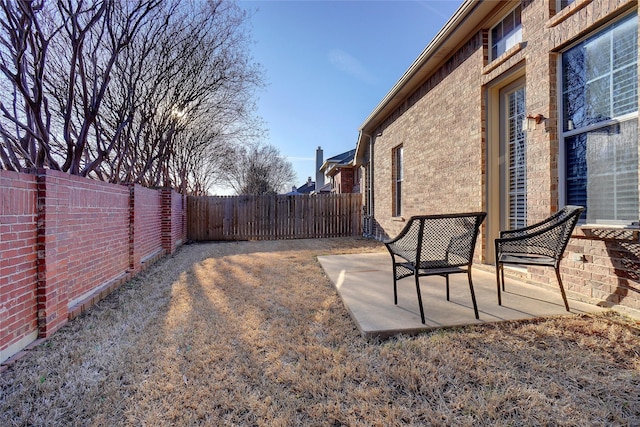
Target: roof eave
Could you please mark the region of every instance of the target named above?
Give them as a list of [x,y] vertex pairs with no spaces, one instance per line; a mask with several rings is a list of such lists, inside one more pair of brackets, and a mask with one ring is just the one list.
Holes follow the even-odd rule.
[[327,160],[320,166],[319,171],[323,171],[323,172],[338,162]]
[[483,19],[497,4],[490,1],[482,0],[465,0],[463,3],[386,95],[362,124],[359,129],[359,134],[356,149],[356,164],[362,164],[366,146],[370,137],[383,120],[397,108],[407,97],[411,95],[425,79],[435,71],[436,67],[446,60],[461,43],[482,24]]

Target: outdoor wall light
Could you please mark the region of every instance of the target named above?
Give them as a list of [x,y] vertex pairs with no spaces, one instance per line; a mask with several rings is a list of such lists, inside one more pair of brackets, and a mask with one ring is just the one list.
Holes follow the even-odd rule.
[[529,114],[526,117],[523,121],[523,129],[526,131],[530,131],[536,128],[541,122],[546,121],[546,119],[542,114],[538,114],[534,115]]

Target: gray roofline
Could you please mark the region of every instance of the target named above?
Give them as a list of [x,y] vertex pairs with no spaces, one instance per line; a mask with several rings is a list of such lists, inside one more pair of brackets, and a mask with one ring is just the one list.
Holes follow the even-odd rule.
[[[355,149],[351,149],[351,150],[344,152],[340,154],[327,159],[323,163],[320,167],[318,171],[323,171],[330,168],[333,165],[341,165],[345,164],[346,165],[352,163],[355,156]],[[349,154],[353,151],[353,155]],[[345,163],[345,160],[349,161]]]

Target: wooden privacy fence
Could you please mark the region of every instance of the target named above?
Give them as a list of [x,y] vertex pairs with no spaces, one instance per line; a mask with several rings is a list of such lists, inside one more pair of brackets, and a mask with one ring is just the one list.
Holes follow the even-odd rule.
[[322,194],[312,195],[224,196],[205,196],[201,197],[189,196],[187,202],[187,238],[194,241],[239,240],[265,240],[336,237],[360,235],[362,230],[361,220],[362,200],[361,194]]

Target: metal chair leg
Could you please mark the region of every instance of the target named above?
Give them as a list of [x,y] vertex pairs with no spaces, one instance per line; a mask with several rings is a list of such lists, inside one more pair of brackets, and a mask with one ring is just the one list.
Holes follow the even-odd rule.
[[447,274],[445,275],[446,283],[446,300],[449,301],[450,299],[449,281],[449,275]]
[[415,277],[416,287],[418,300],[421,318],[422,323],[425,324],[425,319],[422,301],[419,283],[419,277],[417,273],[416,272]]
[[394,304],[397,305],[397,281],[396,266],[394,262],[393,269],[393,278],[394,296]]
[[498,304],[501,305],[501,296],[500,277],[500,273],[501,265],[500,263],[496,263],[496,282],[497,286]]
[[561,277],[559,270],[559,268],[555,268],[556,275],[560,289],[564,303],[566,310],[566,311],[570,311],[566,294],[563,285]]
[[479,315],[475,296],[471,275],[471,271],[469,268],[468,273],[468,278],[470,289],[471,296],[474,309],[475,318],[479,320]]

